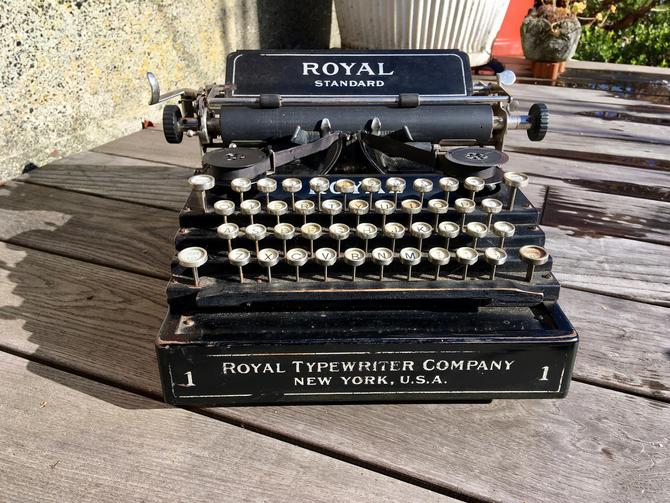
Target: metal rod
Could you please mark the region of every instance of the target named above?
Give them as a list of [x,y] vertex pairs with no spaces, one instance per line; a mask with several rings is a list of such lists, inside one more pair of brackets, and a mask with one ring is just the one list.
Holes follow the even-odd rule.
[[194,283],[196,287],[199,286],[199,277],[198,272],[196,267],[192,268],[193,274]]
[[[281,96],[281,106],[302,105],[322,106],[371,105],[396,105],[400,102],[398,96],[352,97],[311,97]],[[456,96],[419,95],[419,105],[462,104],[481,103],[498,104],[512,101],[510,96]],[[211,97],[207,100],[209,105],[224,106],[236,106],[254,104],[259,104],[260,96],[245,96],[243,97]]]

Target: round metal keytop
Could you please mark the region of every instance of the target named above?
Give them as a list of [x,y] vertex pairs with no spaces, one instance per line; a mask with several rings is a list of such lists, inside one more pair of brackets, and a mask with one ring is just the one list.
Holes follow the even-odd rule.
[[309,256],[308,252],[306,250],[299,248],[295,248],[288,251],[285,256],[286,262],[291,266],[296,267],[296,282],[300,282],[299,268],[307,263]]
[[250,199],[244,201],[240,203],[240,211],[242,214],[250,216],[250,223],[254,225],[254,220],[253,216],[261,212],[261,204],[258,200],[254,199]]
[[428,210],[435,215],[434,227],[436,231],[439,224],[439,216],[448,212],[448,201],[441,199],[430,199],[427,204]]
[[501,238],[498,248],[504,248],[504,244],[505,238],[512,237],[515,233],[515,226],[511,223],[504,221],[499,221],[493,224],[493,232]]
[[329,226],[328,230],[330,238],[337,241],[337,251],[338,257],[341,253],[341,241],[342,241],[350,237],[350,229],[348,225],[340,223],[338,223]]
[[366,255],[365,251],[358,248],[350,248],[344,251],[344,259],[346,263],[352,267],[352,281],[356,281],[356,271],[357,267],[363,265],[365,261]]
[[422,244],[423,240],[431,236],[433,231],[432,225],[424,222],[416,222],[411,225],[410,230],[411,235],[418,239],[418,247],[419,251],[422,251]]
[[504,184],[511,188],[511,193],[508,202],[508,209],[511,210],[513,209],[517,191],[520,188],[527,186],[529,182],[529,178],[526,174],[522,173],[514,172],[506,172],[503,176]]
[[294,212],[295,210],[295,193],[299,192],[302,188],[302,181],[297,178],[287,178],[282,181],[282,189],[286,192],[291,194],[292,207],[291,207]]
[[424,198],[426,193],[433,191],[433,183],[430,179],[424,178],[416,178],[413,183],[413,190],[420,194],[420,201],[422,208],[423,206]]
[[207,251],[203,248],[199,247],[189,247],[180,251],[177,256],[178,262],[181,267],[192,269],[194,284],[195,286],[199,286],[198,268],[206,263],[208,259]]
[[343,208],[347,208],[347,195],[354,193],[356,189],[356,185],[354,181],[349,179],[340,179],[335,182],[334,187],[335,192],[343,194]]
[[[460,233],[460,226],[454,222],[449,221],[445,221],[440,223],[438,227],[438,234],[443,237],[449,239],[457,237]],[[446,245],[445,248],[449,248]]]
[[368,223],[362,223],[356,226],[356,235],[365,241],[365,254],[368,250],[368,241],[375,238],[378,232],[378,228],[374,224]]
[[324,177],[313,177],[309,182],[310,189],[317,194],[317,203],[318,211],[322,211],[321,210],[322,193],[327,191],[329,189],[330,183],[328,179]]
[[421,262],[421,258],[422,254],[418,249],[411,247],[408,247],[400,249],[399,256],[401,263],[408,266],[407,281],[411,281],[411,271],[413,266],[417,265]]
[[373,194],[377,193],[381,190],[382,184],[381,180],[377,178],[364,178],[361,182],[360,186],[362,191],[369,194],[368,201],[369,207],[372,207],[373,201]]
[[328,267],[329,267],[335,264],[338,256],[338,253],[334,250],[330,248],[320,248],[315,251],[314,258],[316,262],[320,265],[324,267],[324,281],[328,281]]
[[206,191],[212,189],[215,185],[215,179],[212,175],[200,174],[191,176],[188,180],[189,185],[193,191]]
[[267,234],[267,230],[265,226],[261,224],[253,224],[245,227],[245,237],[255,242],[256,252],[258,256],[259,250],[259,241],[265,238]]
[[313,242],[321,236],[323,232],[321,225],[314,223],[308,223],[301,226],[300,231],[302,236],[310,241],[310,250],[312,257],[314,254],[314,246]]
[[273,231],[274,236],[282,241],[283,241],[283,246],[284,256],[286,256],[287,250],[286,252],[287,246],[286,241],[294,238],[296,232],[295,228],[292,224],[288,223],[281,223],[274,226]]
[[322,211],[330,216],[330,225],[333,225],[333,221],[334,217],[342,212],[343,206],[341,202],[337,200],[333,199],[329,199],[322,202]]
[[447,202],[449,201],[450,193],[458,190],[459,184],[458,179],[451,177],[441,177],[438,182],[440,188],[445,194],[445,199]]
[[463,280],[466,280],[469,266],[475,264],[478,260],[478,252],[474,248],[466,247],[461,247],[456,250],[456,258],[459,263],[464,265]]
[[277,200],[271,202],[267,205],[267,209],[269,213],[277,217],[277,224],[281,223],[280,222],[280,216],[285,215],[288,211],[288,206],[286,202]]
[[316,210],[316,206],[314,202],[310,200],[300,200],[295,202],[295,211],[299,214],[303,216],[303,223],[306,224],[307,222],[307,216],[314,214]]
[[277,250],[270,248],[265,248],[260,250],[257,254],[257,261],[260,266],[267,268],[268,282],[272,282],[271,272],[271,268],[278,264],[280,258],[280,254]]
[[240,178],[236,178],[231,181],[230,185],[232,190],[240,194],[240,202],[244,201],[244,193],[251,189],[252,183],[250,179],[241,177]]
[[349,208],[349,212],[356,215],[356,224],[358,225],[360,222],[360,217],[364,215],[368,214],[370,207],[369,203],[365,200],[359,199],[355,199],[350,201],[348,206]]
[[448,249],[440,247],[432,247],[428,252],[428,258],[430,262],[436,266],[436,270],[434,279],[436,280],[439,278],[440,270],[441,266],[448,264],[450,261],[450,254]]
[[532,281],[534,270],[535,267],[547,263],[549,259],[549,255],[545,248],[535,245],[527,245],[520,248],[519,253],[521,260],[525,262],[528,266],[526,281],[528,282]]
[[250,262],[251,258],[251,254],[248,249],[240,248],[236,248],[228,253],[228,260],[231,265],[238,267],[239,271],[240,282],[242,283],[244,280],[243,272],[242,268]]
[[216,213],[224,217],[224,223],[228,223],[227,221],[227,217],[233,214],[235,210],[235,202],[228,200],[219,200],[214,203],[214,209]]
[[457,212],[461,214],[461,219],[460,226],[463,231],[465,230],[465,223],[466,215],[471,213],[475,211],[476,204],[473,200],[466,198],[460,198],[455,201],[454,206]]
[[422,206],[421,202],[417,200],[411,199],[406,199],[401,202],[401,210],[405,213],[409,215],[408,227],[411,227],[413,219],[413,215],[421,213]]
[[491,273],[491,280],[495,279],[496,270],[497,266],[503,265],[506,261],[508,256],[506,252],[503,249],[494,247],[485,248],[484,257],[487,263],[491,265],[492,268]]
[[395,177],[389,177],[386,181],[385,188],[386,186],[386,191],[394,194],[394,201],[396,207],[398,203],[398,194],[404,192],[406,186],[406,182],[403,178]]
[[395,222],[390,222],[384,225],[383,230],[384,236],[392,239],[392,252],[395,253],[395,245],[397,239],[401,239],[405,236],[406,228],[401,223]]
[[219,237],[228,241],[228,245],[229,253],[232,249],[232,245],[231,241],[239,236],[239,226],[233,223],[225,223],[217,227],[217,234]]
[[260,192],[268,194],[273,192],[277,190],[277,180],[270,178],[262,178],[257,181],[257,188]]
[[485,237],[488,231],[488,228],[486,224],[479,222],[471,222],[466,225],[465,230],[467,234],[473,238],[472,248],[476,249],[477,241],[480,237],[481,238]]
[[471,198],[474,202],[475,194],[480,191],[483,190],[486,184],[485,180],[479,177],[472,176],[474,177],[467,177],[464,181],[463,185],[465,189],[471,192]]
[[483,211],[489,215],[487,221],[487,226],[490,230],[491,227],[493,215],[500,213],[503,207],[502,202],[496,199],[492,198],[486,198],[481,201],[481,206]]
[[372,250],[371,255],[372,259],[374,263],[380,266],[379,280],[382,281],[384,278],[384,267],[389,265],[393,262],[394,255],[393,251],[387,248],[381,247]]
[[386,223],[386,217],[394,213],[396,205],[393,201],[387,200],[378,200],[374,202],[374,209],[375,213],[382,215],[382,228]]

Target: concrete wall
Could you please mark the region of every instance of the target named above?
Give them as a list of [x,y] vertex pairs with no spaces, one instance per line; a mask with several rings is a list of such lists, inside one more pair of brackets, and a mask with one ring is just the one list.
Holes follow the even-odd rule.
[[33,165],[41,165],[78,151],[86,150],[139,129],[144,119],[159,121],[161,108],[147,106],[149,94],[145,74],[149,69],[156,74],[163,90],[183,86],[195,87],[222,79],[226,54],[237,49],[272,48],[323,48],[340,43],[330,0],[312,0],[299,2],[292,0],[112,0],[67,1],[61,0],[2,0],[0,6],[0,181],[16,176]]

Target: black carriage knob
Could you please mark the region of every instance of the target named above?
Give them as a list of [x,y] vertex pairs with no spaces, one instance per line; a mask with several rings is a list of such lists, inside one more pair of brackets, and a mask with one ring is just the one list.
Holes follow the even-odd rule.
[[543,103],[536,103],[531,106],[528,114],[531,126],[527,131],[528,138],[532,141],[542,141],[546,135],[548,129],[549,115],[548,107]]
[[181,143],[183,138],[183,131],[180,125],[180,121],[182,117],[181,111],[179,105],[166,105],[163,111],[163,115],[162,119],[164,135],[165,138],[168,143],[175,144]]

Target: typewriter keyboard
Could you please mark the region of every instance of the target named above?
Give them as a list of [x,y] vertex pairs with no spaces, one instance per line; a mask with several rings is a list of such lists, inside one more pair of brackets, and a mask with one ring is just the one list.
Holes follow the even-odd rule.
[[544,234],[538,226],[538,212],[519,190],[529,183],[527,175],[507,171],[499,184],[488,184],[478,176],[462,180],[440,176],[328,176],[308,177],[274,176],[253,181],[245,178],[232,179],[226,186],[216,185],[213,177],[200,173],[188,179],[193,192],[180,216],[181,228],[176,238],[177,256],[173,264],[174,297],[196,293],[200,306],[235,304],[266,298],[270,300],[359,298],[396,299],[439,297],[473,298],[487,304],[508,303],[534,304],[557,296],[558,286],[550,272],[551,260],[544,246]]

